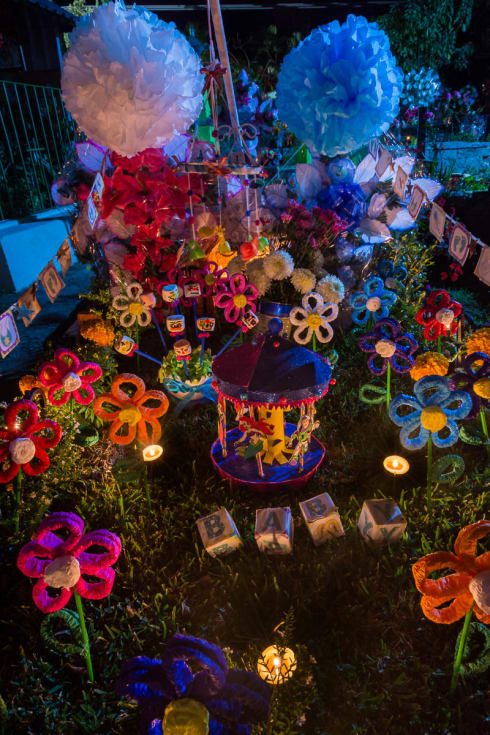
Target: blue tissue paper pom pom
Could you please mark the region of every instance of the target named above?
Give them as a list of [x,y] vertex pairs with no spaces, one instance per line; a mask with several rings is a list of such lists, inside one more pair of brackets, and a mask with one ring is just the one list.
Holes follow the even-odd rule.
[[335,211],[340,218],[347,222],[349,230],[357,226],[362,218],[367,213],[367,205],[364,192],[358,184],[350,183],[352,184],[334,184],[321,190],[317,198],[319,206],[324,209],[329,209]]
[[348,263],[352,258],[354,254],[355,249],[355,245],[341,237],[339,237],[335,242],[335,253],[337,257],[341,263]]
[[278,78],[277,91],[277,104],[279,117],[298,138],[307,145],[313,155],[335,156],[355,150],[372,138],[386,132],[398,113],[400,96],[403,85],[403,76],[390,49],[388,36],[374,23],[361,16],[349,15],[344,25],[335,21],[317,28],[284,58]]

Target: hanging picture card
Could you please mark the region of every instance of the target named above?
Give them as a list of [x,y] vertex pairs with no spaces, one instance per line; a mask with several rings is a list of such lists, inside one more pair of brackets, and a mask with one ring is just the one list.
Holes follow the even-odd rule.
[[424,202],[425,196],[424,192],[418,185],[414,185],[411,193],[411,197],[408,206],[408,211],[411,217],[415,220],[417,219],[421,208]]
[[408,179],[408,175],[401,166],[398,166],[397,172],[394,184],[393,189],[395,193],[401,200],[405,199],[406,190]]
[[19,344],[20,339],[13,315],[10,309],[0,315],[0,353],[2,358],[4,358]]
[[429,223],[429,230],[434,237],[440,242],[442,242],[444,235],[446,216],[445,211],[437,204],[433,203],[430,214]]
[[36,296],[37,287],[34,283],[22,296],[17,303],[17,315],[21,317],[23,322],[27,328],[33,320],[41,310],[41,307]]
[[482,250],[478,260],[477,265],[474,272],[477,276],[485,285],[490,286],[490,247],[486,245],[482,249]]
[[375,172],[378,177],[381,178],[391,163],[392,159],[390,152],[386,149],[382,147],[380,156],[375,167]]
[[60,292],[66,285],[59,275],[53,263],[49,263],[43,270],[40,275],[39,278],[45,290],[47,295],[51,302],[55,301]]
[[449,253],[462,267],[465,263],[469,253],[470,235],[464,227],[459,224],[456,224],[451,234],[449,242]]
[[60,247],[57,254],[57,258],[62,272],[63,277],[65,277],[67,272],[71,266],[72,262],[72,257],[71,248],[68,238]]

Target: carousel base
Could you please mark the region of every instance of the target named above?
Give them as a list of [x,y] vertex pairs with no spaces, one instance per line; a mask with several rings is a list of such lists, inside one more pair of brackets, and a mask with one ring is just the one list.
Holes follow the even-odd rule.
[[[263,464],[264,478],[259,477],[256,459],[247,459],[236,453],[234,444],[240,437],[242,433],[237,427],[226,433],[227,458],[223,456],[219,439],[214,442],[211,449],[211,458],[220,476],[231,481],[233,487],[244,486],[254,492],[273,492],[280,489],[298,489],[303,486],[314,473],[322,462],[325,454],[325,447],[312,435],[308,451],[304,456],[304,462],[302,470],[298,464]],[[296,429],[296,425],[289,423],[285,423],[285,436],[291,436]]]

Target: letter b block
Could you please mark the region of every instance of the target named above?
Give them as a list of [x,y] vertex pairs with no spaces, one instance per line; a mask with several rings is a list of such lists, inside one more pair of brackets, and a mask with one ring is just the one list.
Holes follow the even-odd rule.
[[242,540],[233,520],[228,512],[224,507],[213,513],[200,519],[196,522],[204,547],[209,554],[214,557],[224,555],[233,551],[242,545]]
[[337,509],[328,493],[324,493],[299,503],[302,514],[312,539],[315,546],[319,546],[334,537],[342,536],[344,532],[341,520]]
[[292,551],[294,527],[291,511],[289,507],[258,509],[256,513],[255,539],[260,551],[270,554],[290,554]]

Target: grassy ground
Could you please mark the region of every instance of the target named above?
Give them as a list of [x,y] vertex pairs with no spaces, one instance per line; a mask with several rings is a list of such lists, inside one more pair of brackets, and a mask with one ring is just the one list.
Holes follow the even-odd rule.
[[[164,457],[149,468],[150,509],[145,495],[144,466],[138,459],[113,474],[109,468],[118,453],[102,440],[95,448],[82,450],[71,443],[72,417],[51,407],[45,413],[62,421],[66,434],[60,448],[51,451],[51,468],[38,480],[25,481],[20,531],[15,535],[11,522],[12,492],[1,493],[4,543],[0,569],[4,607],[0,617],[5,628],[0,655],[3,732],[10,735],[138,733],[138,713],[135,704],[119,701],[112,690],[121,662],[135,654],[158,656],[167,637],[178,631],[202,636],[225,647],[233,666],[254,668],[259,652],[279,636],[298,654],[298,673],[274,695],[271,734],[282,735],[305,732],[313,735],[448,734],[483,735],[490,732],[488,705],[489,683],[485,676],[461,682],[453,697],[448,692],[455,640],[461,625],[439,626],[424,618],[411,574],[411,564],[428,551],[451,550],[459,528],[488,515],[489,499],[485,449],[459,444],[452,449],[464,456],[468,471],[455,486],[438,488],[430,518],[425,507],[425,460],[423,451],[409,455],[411,472],[393,482],[381,468],[385,455],[400,451],[397,429],[386,416],[385,405],[368,407],[358,401],[358,388],[370,378],[352,333],[334,345],[340,354],[335,385],[318,407],[322,425],[317,433],[328,451],[322,468],[300,494],[284,493],[270,497],[234,492],[213,471],[208,452],[216,434],[216,410],[210,405],[174,418],[171,411],[163,420]],[[85,518],[87,529],[107,528],[120,535],[124,543],[112,595],[101,602],[85,601],[96,681],[89,685],[81,657],[64,658],[46,649],[38,632],[43,615],[32,603],[31,582],[15,568],[16,555],[47,511],[72,510]],[[391,547],[370,548],[362,541],[356,525],[364,498],[394,496],[409,522],[401,542]],[[293,556],[280,558],[260,555],[253,538],[255,509],[269,505],[290,505],[296,524]],[[198,518],[223,505],[230,511],[244,540],[243,549],[224,559],[213,559],[204,552],[194,523]],[[339,508],[346,535],[315,549],[301,520],[298,501],[327,490]],[[411,378],[395,376],[392,393],[411,392]],[[150,363],[142,365],[143,375],[154,388]]]

